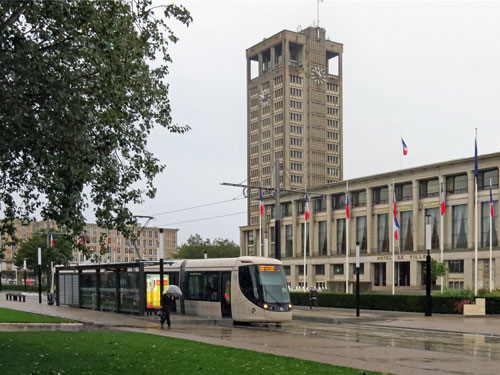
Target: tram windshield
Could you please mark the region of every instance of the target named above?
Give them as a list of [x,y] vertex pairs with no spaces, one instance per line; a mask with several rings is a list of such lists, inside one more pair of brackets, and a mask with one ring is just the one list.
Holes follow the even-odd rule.
[[281,303],[286,304],[290,303],[290,297],[283,268],[281,265],[254,265],[250,266],[244,266],[240,267],[239,276],[240,287],[244,295],[250,300],[255,303],[261,302],[270,303]]
[[267,303],[290,303],[290,297],[286,280],[286,279],[282,265],[258,265],[259,277],[263,292],[263,300]]

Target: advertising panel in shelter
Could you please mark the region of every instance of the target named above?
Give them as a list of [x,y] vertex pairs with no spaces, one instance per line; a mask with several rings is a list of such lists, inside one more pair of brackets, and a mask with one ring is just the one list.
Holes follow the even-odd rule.
[[[147,309],[157,309],[161,308],[160,282],[160,274],[146,274],[147,296]],[[169,285],[169,275],[164,275],[164,293]]]

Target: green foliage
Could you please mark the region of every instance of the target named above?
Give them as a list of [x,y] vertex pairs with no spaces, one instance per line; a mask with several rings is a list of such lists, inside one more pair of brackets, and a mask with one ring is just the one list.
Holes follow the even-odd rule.
[[[425,295],[395,295],[373,294],[360,294],[360,308],[370,310],[400,311],[415,312],[419,312],[423,313],[425,308]],[[322,292],[318,294],[318,305],[324,307],[349,308],[356,308],[356,294],[338,294]],[[465,297],[459,296],[453,297],[437,296],[433,296],[432,301],[432,310],[434,313],[449,314],[457,314],[457,303],[463,301]],[[293,305],[309,306],[309,294],[302,292],[290,292],[291,300]],[[487,298],[486,305],[488,314],[500,314],[500,298]]]
[[233,242],[227,239],[215,239],[211,242],[210,239],[204,239],[198,234],[190,236],[186,242],[186,243],[181,246],[177,254],[175,254],[175,258],[182,259],[200,259],[204,257],[204,253],[207,253],[208,258],[225,258],[238,257],[240,254],[240,247]]
[[137,223],[127,206],[143,202],[144,197],[154,198],[153,178],[165,168],[147,148],[147,139],[156,123],[172,133],[183,133],[190,128],[172,123],[168,86],[165,82],[171,60],[167,47],[178,40],[169,26],[172,19],[188,26],[193,19],[184,7],[175,5],[153,6],[152,0],[2,0],[0,8],[0,172],[0,211],[4,218],[0,223],[0,235],[16,239],[13,220],[19,218],[24,221],[33,220],[35,213],[40,212],[42,218],[55,220],[60,228],[68,229],[74,234],[81,234],[85,223],[83,211],[93,202],[98,225],[108,228],[116,228],[126,236],[131,236],[131,225]]
[[324,374],[347,375],[364,374],[368,375],[377,373],[287,357],[166,337],[146,334],[119,332],[4,332],[0,341],[0,361],[3,369],[7,369],[12,374],[135,374],[151,373],[166,374],[204,374],[208,375],[231,374],[279,374],[296,375],[311,374],[320,375]]
[[431,276],[435,281],[437,277],[445,276],[446,272],[446,265],[444,261],[443,262],[439,262],[431,258]]
[[74,322],[71,320],[47,316],[45,315],[35,314],[14,310],[4,308],[0,308],[0,322],[3,323],[63,323]]
[[442,293],[437,294],[444,297],[459,297],[465,299],[470,299],[468,300],[474,299],[474,292],[471,290],[450,289],[449,289],[445,288]]
[[[24,292],[25,290],[24,285],[25,284],[21,283],[17,285],[13,284],[2,284],[2,290],[5,291],[20,291]],[[27,285],[26,290],[28,292],[38,292],[38,285],[32,285],[34,284],[30,285]],[[42,290],[47,290],[47,285],[43,284],[42,285]],[[29,277],[36,278],[35,276],[28,276],[29,279]]]
[[[446,263],[444,262],[439,262],[434,259],[431,256],[431,277],[433,281],[434,284],[437,278],[445,275],[447,270],[446,267]],[[424,262],[424,268],[423,273],[425,279],[426,271],[426,266]]]
[[35,233],[31,238],[21,242],[19,249],[14,256],[14,262],[17,267],[22,267],[24,259],[26,259],[27,267],[28,269],[35,270],[38,263],[38,248],[41,248],[42,252],[42,271],[45,272],[50,262],[54,262],[54,264],[67,264],[72,258],[72,254],[73,248],[76,248],[87,254],[88,251],[86,247],[75,244],[72,236],[61,232],[50,231],[54,239],[54,246],[47,245],[47,232]]

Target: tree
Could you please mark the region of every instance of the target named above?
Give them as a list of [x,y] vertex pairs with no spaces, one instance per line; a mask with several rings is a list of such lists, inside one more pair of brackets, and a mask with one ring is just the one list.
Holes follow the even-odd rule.
[[[165,168],[147,148],[147,138],[156,123],[173,133],[182,133],[189,130],[189,126],[178,126],[172,122],[167,85],[164,81],[171,61],[167,47],[178,40],[165,20],[173,18],[188,26],[193,19],[183,6],[152,6],[152,0],[3,0],[0,7],[0,210],[3,215],[0,225],[0,233],[5,241],[8,237],[16,240],[14,222],[16,218],[26,221],[34,220],[35,213],[40,212],[43,219],[50,219],[74,234],[81,234],[85,223],[83,212],[93,202],[97,224],[107,228],[116,228],[127,237],[132,235],[131,227],[137,223],[127,205],[141,203],[145,197],[154,198],[153,178]],[[155,13],[163,11],[163,18]]]
[[47,232],[44,231],[39,233],[35,233],[31,238],[21,242],[19,249],[14,256],[14,262],[17,267],[23,266],[23,262],[26,258],[27,268],[35,271],[38,264],[38,248],[41,248],[42,254],[42,271],[45,273],[51,261],[55,264],[62,264],[66,265],[72,258],[72,251],[74,247],[86,253],[87,249],[83,246],[74,244],[73,236],[60,232],[51,231],[54,241],[54,246],[47,246]]
[[204,239],[198,234],[190,236],[186,242],[186,243],[181,246],[177,254],[175,254],[175,258],[186,259],[202,259],[206,251],[208,258],[221,258],[238,257],[240,254],[240,248],[232,240],[216,238],[212,242],[208,239]]
[[[431,278],[432,284],[435,284],[437,277],[445,276],[446,272],[446,267],[445,262],[441,262],[437,261],[431,257]],[[426,266],[424,262],[423,266],[424,268],[423,273],[424,279],[426,276]]]
[[446,271],[446,267],[445,262],[441,262],[437,261],[432,258],[431,259],[431,277],[434,282],[435,282],[437,277],[440,277],[445,275]]

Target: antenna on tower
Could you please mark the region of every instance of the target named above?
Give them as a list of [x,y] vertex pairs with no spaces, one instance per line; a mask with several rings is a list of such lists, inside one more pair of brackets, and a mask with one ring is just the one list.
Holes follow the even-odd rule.
[[319,27],[319,3],[324,1],[322,0],[317,0],[317,18],[316,27],[320,28]]

